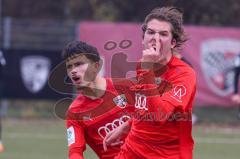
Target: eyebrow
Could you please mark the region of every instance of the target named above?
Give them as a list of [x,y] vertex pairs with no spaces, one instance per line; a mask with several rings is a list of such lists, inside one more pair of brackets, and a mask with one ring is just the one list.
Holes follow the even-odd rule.
[[154,29],[148,28],[146,30],[157,32],[159,33],[160,32],[170,32],[167,30],[155,31]]
[[156,33],[169,33],[169,31],[168,30],[164,30],[156,31],[150,28],[147,28],[146,32],[147,31],[152,31]]

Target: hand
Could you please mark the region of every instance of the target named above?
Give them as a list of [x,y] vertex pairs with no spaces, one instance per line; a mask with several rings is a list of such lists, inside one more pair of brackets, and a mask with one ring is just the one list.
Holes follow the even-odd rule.
[[122,142],[121,140],[125,134],[126,135],[129,131],[130,129],[130,125],[129,127],[128,122],[125,122],[125,123],[121,125],[106,135],[106,136],[103,141],[103,147],[104,151],[107,151],[107,146],[115,146],[123,144],[123,140]]
[[142,57],[140,61],[141,61],[141,68],[146,69],[150,69],[154,68],[154,65],[166,65],[167,61],[166,57],[164,57],[160,51],[160,43],[156,43],[156,47],[154,49],[153,47],[143,50],[142,55]]
[[162,54],[160,49],[161,47],[158,39],[156,39],[155,47],[151,46],[148,47],[150,48],[145,49],[144,51],[143,49],[141,62],[149,62],[158,63],[159,61],[163,62],[165,59],[166,61],[166,59],[163,54]]
[[159,61],[161,57],[160,55],[159,48],[156,47],[155,50],[152,46],[151,48],[146,49],[142,51],[142,57],[141,62],[151,62],[155,63]]
[[236,94],[234,94],[231,98],[232,102],[236,104],[240,105],[240,95]]

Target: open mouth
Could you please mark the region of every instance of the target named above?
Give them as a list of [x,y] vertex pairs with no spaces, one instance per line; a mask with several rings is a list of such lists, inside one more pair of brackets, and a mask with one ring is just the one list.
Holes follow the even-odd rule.
[[81,78],[77,77],[72,77],[72,80],[76,82],[77,81]]

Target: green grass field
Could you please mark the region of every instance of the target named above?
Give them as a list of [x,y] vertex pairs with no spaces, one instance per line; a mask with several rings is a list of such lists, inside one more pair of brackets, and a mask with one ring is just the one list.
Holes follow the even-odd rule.
[[[5,150],[3,153],[0,153],[0,159],[67,159],[67,145],[66,141],[64,125],[64,121],[60,120],[55,120],[51,119],[47,120],[28,119],[3,119],[3,139]],[[227,125],[208,125],[200,125],[194,126],[194,135],[196,144],[195,149],[195,159],[238,159],[240,156],[240,125],[229,126]],[[85,153],[85,157],[91,159],[97,158],[91,150],[87,147],[87,152]]]

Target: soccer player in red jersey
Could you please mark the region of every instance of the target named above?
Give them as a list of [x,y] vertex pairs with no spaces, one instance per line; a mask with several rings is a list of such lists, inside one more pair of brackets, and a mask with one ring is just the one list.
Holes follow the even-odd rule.
[[[78,41],[72,41],[63,50],[63,54],[66,64],[67,73],[73,84],[76,87],[78,95],[70,106],[66,114],[66,122],[69,152],[69,159],[80,159],[84,158],[83,153],[86,148],[87,143],[96,153],[101,159],[112,159],[120,150],[120,144],[124,141],[121,139],[107,151],[103,151],[103,140],[107,133],[115,129],[120,125],[129,120],[130,118],[126,112],[130,111],[131,107],[128,107],[126,96],[125,94],[121,93],[121,90],[116,90],[117,82],[115,84],[111,78],[104,78],[98,75],[101,68],[101,62],[99,54],[96,48],[84,42]],[[125,83],[119,88],[123,89],[127,84]]]
[[[142,53],[141,63],[140,67],[137,71],[138,84],[130,88],[135,94],[135,114],[132,119],[117,128],[108,134],[106,136],[103,143],[104,148],[107,152],[110,147],[110,144],[114,143],[123,133],[129,132],[119,154],[114,159],[192,159],[194,142],[192,136],[192,130],[191,115],[196,89],[196,76],[194,70],[188,65],[179,59],[173,56],[173,51],[181,47],[181,46],[186,40],[182,24],[182,14],[177,8],[171,7],[154,8],[146,17],[142,28],[143,30],[143,41],[144,49]],[[159,95],[153,79],[159,78],[160,80],[165,79],[173,85],[173,88],[169,91]],[[156,63],[167,66],[167,70],[161,74],[153,71]]]

